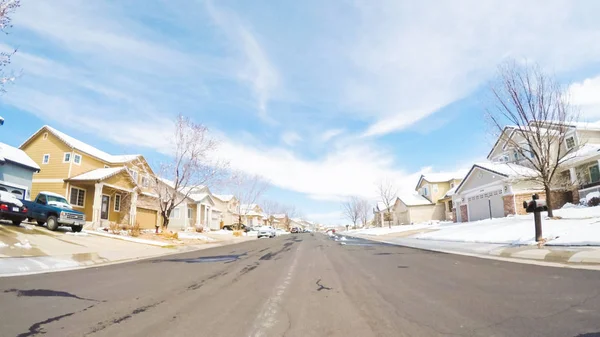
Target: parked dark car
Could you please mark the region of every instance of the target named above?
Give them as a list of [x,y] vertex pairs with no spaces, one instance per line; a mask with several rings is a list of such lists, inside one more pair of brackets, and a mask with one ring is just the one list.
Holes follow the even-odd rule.
[[246,232],[250,230],[250,228],[248,228],[243,224],[234,224],[230,225],[226,225],[222,227],[224,228],[222,229],[231,231],[236,230],[242,230],[246,231]]
[[19,226],[21,222],[25,220],[27,216],[27,207],[23,203],[23,202],[8,192],[0,191],[0,219],[12,221],[13,225]]
[[60,226],[70,226],[73,232],[80,232],[85,224],[85,215],[81,212],[72,209],[72,207],[62,195],[50,192],[40,192],[34,201],[24,201],[25,206],[28,208],[26,217],[33,221],[36,221],[40,226],[47,222],[47,229],[54,231]]

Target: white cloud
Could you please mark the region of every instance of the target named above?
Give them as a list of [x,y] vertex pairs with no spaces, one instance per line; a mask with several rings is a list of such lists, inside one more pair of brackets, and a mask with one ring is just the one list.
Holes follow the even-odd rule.
[[307,214],[306,217],[308,220],[326,224],[341,224],[349,222],[347,219],[344,219],[344,214],[340,211],[334,211],[332,212]]
[[297,133],[293,131],[287,131],[282,134],[281,138],[283,142],[289,146],[293,146],[298,142],[302,140],[302,137]]
[[263,120],[271,123],[275,123],[274,119],[268,115],[267,107],[274,90],[280,85],[280,77],[279,73],[269,59],[265,51],[259,42],[255,33],[253,33],[248,25],[243,23],[238,16],[231,12],[215,7],[211,1],[206,1],[206,7],[212,19],[221,29],[226,35],[230,41],[242,54],[243,62],[243,66],[238,70],[238,74],[241,79],[251,84],[253,90],[257,100],[259,115]]
[[407,128],[441,108],[468,95],[490,78],[499,62],[507,57],[526,58],[560,73],[596,61],[600,56],[600,45],[592,42],[600,40],[600,23],[593,21],[589,13],[600,9],[600,3],[593,1],[535,1],[519,2],[466,0],[436,3],[429,2],[357,0],[356,5],[355,38],[340,50],[352,58],[345,63],[349,68],[340,75],[337,87],[344,88],[339,94],[339,100],[347,110],[352,110],[364,119],[371,122],[364,135],[375,136]]
[[343,133],[344,130],[342,129],[331,129],[327,130],[322,134],[321,139],[324,142],[326,142],[339,135]]
[[569,90],[571,98],[571,103],[578,106],[581,110],[582,118],[585,119],[594,121],[600,118],[600,76],[588,78],[580,82],[574,83],[569,86]]

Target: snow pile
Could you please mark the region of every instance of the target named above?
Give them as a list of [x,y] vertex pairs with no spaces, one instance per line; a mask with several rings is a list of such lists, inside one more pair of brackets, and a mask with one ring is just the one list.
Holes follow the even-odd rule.
[[89,234],[87,232],[83,231],[81,232],[65,232],[66,235],[77,236],[89,236]]
[[340,238],[340,241],[347,241],[347,238],[343,236]]
[[0,248],[8,247],[10,245],[5,244],[4,242],[0,241]]
[[599,192],[595,191],[597,192],[592,192],[587,194],[585,198],[587,200],[591,200],[593,198],[600,198],[600,192]]
[[[478,243],[491,243],[520,245],[535,244],[535,230],[532,214],[501,218],[489,219],[472,222],[462,223],[442,224],[430,227],[438,231],[418,234],[412,237],[417,239]],[[570,245],[574,246],[585,245],[600,246],[600,207],[569,207],[554,211],[554,215],[563,218],[555,220],[543,220],[543,237],[549,240],[546,245]]]
[[32,249],[32,247],[28,240],[24,240],[24,241],[16,243],[12,246],[19,248],[26,249]]
[[233,231],[231,231],[220,229],[222,230],[215,231],[211,231],[211,234],[224,235],[232,235],[233,233]]
[[194,232],[179,232],[178,234],[178,238],[181,239],[192,239],[208,241],[209,242],[216,241],[216,240],[200,233]]
[[581,205],[577,205],[567,202],[566,205],[565,203],[561,209],[578,208],[585,208],[586,206]]

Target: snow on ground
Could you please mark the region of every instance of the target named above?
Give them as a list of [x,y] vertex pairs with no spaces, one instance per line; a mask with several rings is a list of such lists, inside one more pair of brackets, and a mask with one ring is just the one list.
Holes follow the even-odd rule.
[[365,229],[351,230],[347,232],[353,234],[372,235],[376,236],[402,232],[421,229],[426,228],[431,228],[433,225],[429,223],[423,223],[421,224],[408,225],[392,226],[390,229],[388,226]]
[[210,232],[211,234],[224,235],[232,235],[233,233],[233,231],[230,231],[221,229],[221,230],[216,231],[212,231]]
[[[418,239],[463,242],[513,244],[517,245],[526,244],[535,244],[535,231],[533,219],[533,214],[518,216],[512,216],[504,218],[489,219],[465,223],[442,223],[428,227],[438,231],[418,234],[413,237]],[[542,223],[543,237],[549,240],[546,245],[595,245],[600,246],[600,207],[584,207],[572,205],[567,205],[567,207],[554,212],[555,217],[562,217],[562,219],[553,219],[543,218]]]
[[0,241],[0,248],[8,247],[10,245],[3,243],[5,242]]
[[31,249],[32,247],[28,240],[24,240],[24,241],[16,243],[12,246],[19,248],[26,249]]
[[194,232],[178,232],[178,238],[181,239],[194,239],[207,241],[211,242],[216,240],[200,233]]
[[85,232],[87,231],[77,232],[72,232],[68,231],[70,232],[65,232],[66,235],[77,236],[89,236],[89,233]]

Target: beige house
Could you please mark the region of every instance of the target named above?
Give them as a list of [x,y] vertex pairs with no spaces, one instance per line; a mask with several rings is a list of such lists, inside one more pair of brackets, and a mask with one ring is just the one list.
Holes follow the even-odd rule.
[[158,208],[158,201],[150,185],[153,172],[142,155],[111,155],[48,126],[43,126],[19,147],[42,169],[33,176],[31,191],[33,198],[42,190],[64,195],[74,208],[84,213],[89,225],[104,226],[111,222],[126,224],[139,223],[142,228],[153,228],[159,223]]
[[213,199],[215,203],[214,210],[219,212],[220,220],[219,218],[220,227],[226,226],[230,226],[238,223],[239,219],[239,210],[240,204],[237,198],[233,195],[228,195],[214,194]]
[[265,216],[262,210],[259,205],[255,204],[240,204],[240,212],[243,224],[249,227],[255,227],[264,225],[264,220]]
[[465,172],[456,172],[452,173],[431,173],[423,175],[420,178],[415,189],[419,194],[434,204],[436,208],[432,214],[434,214],[432,220],[440,220],[453,221],[452,202],[452,198],[451,197],[464,176]]

